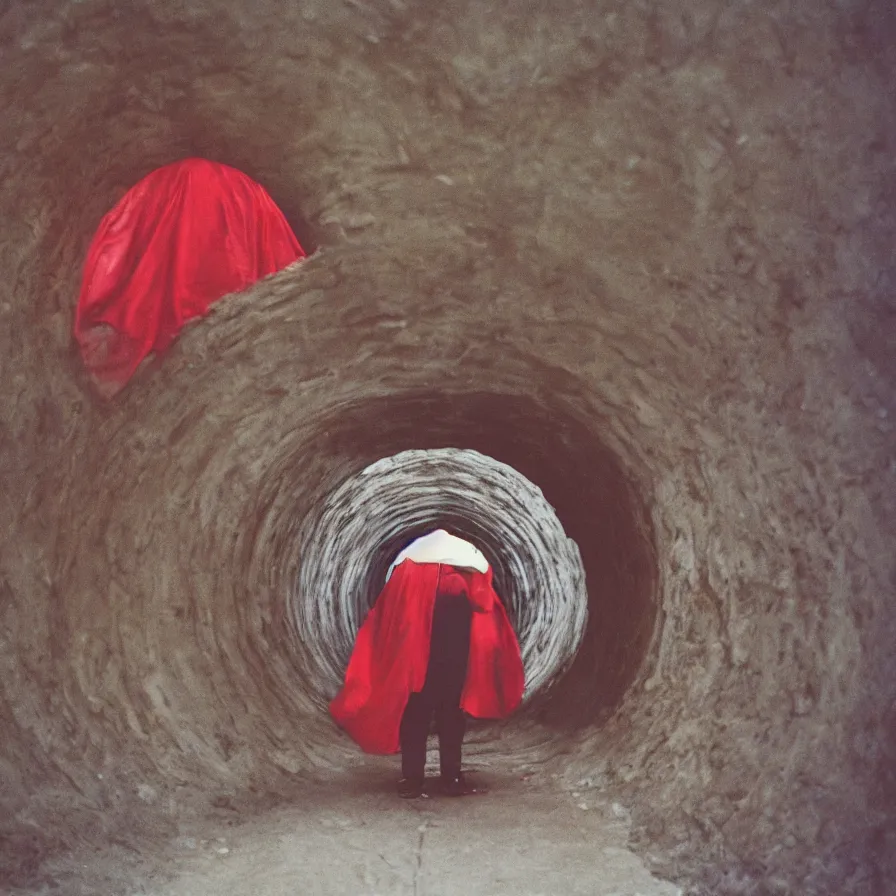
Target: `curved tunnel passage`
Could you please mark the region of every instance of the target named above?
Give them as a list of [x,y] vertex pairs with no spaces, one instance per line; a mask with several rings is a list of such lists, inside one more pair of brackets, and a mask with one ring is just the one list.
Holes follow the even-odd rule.
[[[567,669],[581,643],[587,617],[585,578],[580,553],[538,488],[515,470],[477,451],[451,449],[405,450],[371,464],[330,494],[312,520],[304,519],[292,552],[300,572],[288,598],[298,647],[315,666],[322,696],[332,698],[341,686],[358,629],[382,589],[388,568],[402,549],[419,536],[441,527],[475,542],[482,549],[494,575],[494,584],[515,629],[527,675],[523,701],[552,684]],[[293,566],[286,557],[276,566]]]
[[[498,587],[511,596],[516,585],[506,568],[515,562],[570,565],[536,586],[532,599],[560,616],[556,623],[569,629],[565,660],[571,660],[580,637],[590,643],[579,672],[553,693],[552,703],[561,703],[563,693],[575,713],[558,713],[576,726],[594,722],[600,713],[616,706],[640,669],[655,629],[657,611],[655,562],[649,523],[641,501],[617,459],[599,440],[599,429],[591,430],[572,414],[541,407],[529,397],[486,393],[461,395],[417,393],[344,405],[314,424],[326,434],[318,450],[325,456],[335,454],[350,457],[353,468],[413,448],[432,451],[451,446],[473,449],[534,478],[566,533],[582,554],[566,560],[567,545],[541,542],[520,559],[512,531],[498,538],[500,508],[455,509],[430,518],[472,538],[495,560]],[[275,511],[266,521],[256,546],[255,561],[260,569],[281,568],[287,577],[305,572],[303,561],[311,564],[313,580],[335,588],[339,576],[318,569],[323,560],[317,553],[295,556],[295,548],[311,539],[319,549],[327,540],[340,537],[328,528],[346,525],[337,514],[321,529],[320,514],[325,511],[329,494],[310,510],[311,522],[296,514],[296,508],[308,506],[294,490],[298,478],[295,467],[305,465],[305,453],[273,466],[277,473],[261,490],[271,494]],[[415,516],[416,505],[426,506],[426,495],[418,488],[392,518],[393,532],[383,528],[394,492],[385,491],[383,511],[367,510],[375,533],[370,552],[345,556],[366,546],[363,535],[340,540],[336,562],[358,562],[366,577],[356,584],[368,607],[381,586],[387,566],[406,540],[431,525]],[[527,654],[532,623],[549,627],[550,619],[535,615],[530,619],[510,602]],[[333,631],[333,645],[344,669],[353,632]],[[580,587],[578,564],[590,582],[588,628],[576,592]],[[527,679],[540,689],[551,670],[532,658]],[[332,691],[332,667],[321,671],[315,690]],[[489,492],[488,467],[472,487]],[[446,477],[445,492],[451,494],[451,467],[440,472]],[[274,586],[281,595],[289,592],[285,581]],[[511,531],[516,521],[512,518],[503,525]],[[534,522],[520,519],[519,526],[532,526]],[[314,532],[300,536],[307,525]]]
[[[136,785],[261,792],[356,761],[328,720],[292,633],[287,596],[299,568],[276,568],[297,525],[368,464],[405,449],[470,448],[510,465],[540,488],[582,553],[590,611],[581,647],[568,671],[493,741],[499,754],[520,755],[571,782],[587,781],[633,806],[636,842],[660,870],[713,892],[878,893],[893,876],[894,739],[893,394],[892,153],[896,132],[888,88],[894,69],[891,13],[885,3],[820,4],[810,17],[781,3],[652,10],[632,4],[531,3],[524,17],[471,4],[442,10],[400,4],[144,3],[125,13],[113,4],[48,2],[9,9],[0,21],[5,60],[0,97],[11,126],[0,134],[4,343],[0,584],[3,837],[24,880],[47,853],[149,823]],[[314,258],[222,303],[110,406],[88,394],[68,336],[81,258],[102,212],[149,169],[191,153],[231,163],[262,182],[319,251]]]

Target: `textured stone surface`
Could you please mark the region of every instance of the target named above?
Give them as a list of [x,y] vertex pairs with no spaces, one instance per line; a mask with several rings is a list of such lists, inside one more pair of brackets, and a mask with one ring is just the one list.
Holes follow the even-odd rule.
[[[222,787],[248,795],[279,790],[292,775],[333,773],[354,760],[329,722],[290,633],[286,580],[258,551],[266,520],[309,517],[340,484],[375,460],[408,449],[467,447],[509,464],[540,488],[582,553],[591,610],[584,645],[566,675],[512,724],[483,735],[476,748],[540,763],[544,772],[628,801],[636,841],[657,871],[713,893],[878,893],[893,876],[894,737],[896,316],[892,251],[896,234],[894,23],[888,3],[530,2],[505,6],[392,2],[49,2],[7,3],[0,19],[0,244],[2,347],[0,503],[0,831],[9,880],[40,880],[42,857],[80,845],[170,834],[176,800]],[[191,152],[241,167],[270,191],[316,256],[222,304],[108,406],[88,394],[69,335],[82,258],[101,215],[142,174]]]
[[[273,519],[274,543],[286,547],[287,555],[261,555],[261,565],[283,571],[293,582],[289,608],[296,638],[295,652],[304,656],[310,679],[319,682],[321,699],[331,699],[339,690],[360,624],[382,588],[392,560],[412,540],[444,523],[485,549],[496,588],[507,609],[519,641],[526,674],[525,702],[548,687],[566,671],[580,646],[586,627],[588,598],[580,553],[539,489],[512,468],[474,451],[447,448],[402,452],[375,462],[341,485],[306,516],[298,517],[289,508],[280,512],[288,532],[282,534]],[[596,577],[612,577],[612,569],[596,570]],[[301,521],[301,530],[289,533],[290,525]],[[642,658],[638,655],[631,663],[636,669]]]

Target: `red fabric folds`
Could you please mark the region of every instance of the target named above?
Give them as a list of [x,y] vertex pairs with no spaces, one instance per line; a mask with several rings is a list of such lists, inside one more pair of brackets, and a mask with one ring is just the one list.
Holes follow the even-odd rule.
[[102,221],[88,251],[74,323],[74,335],[94,384],[105,394],[114,394],[125,385],[147,353],[167,350],[186,321],[205,314],[213,302],[283,268],[306,255],[281,212],[263,188],[236,168],[192,157],[155,170],[129,190]]
[[[410,693],[422,689],[427,669],[432,618],[441,565],[406,560],[396,568],[360,628],[341,690],[329,707],[334,720],[368,753],[393,753],[399,750],[399,725]],[[524,674],[518,641],[492,584],[492,571],[457,570],[466,582],[468,598],[473,606],[467,674],[460,705],[467,713],[478,718],[499,718],[507,716],[520,704],[524,687]]]

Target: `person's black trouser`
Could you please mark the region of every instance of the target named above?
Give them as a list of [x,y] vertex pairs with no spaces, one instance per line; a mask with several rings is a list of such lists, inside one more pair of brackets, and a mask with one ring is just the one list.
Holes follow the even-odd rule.
[[443,780],[460,775],[462,746],[466,725],[466,719],[460,703],[466,676],[470,637],[471,606],[464,595],[452,596],[437,595],[434,608],[429,660],[423,690],[410,694],[400,725],[400,739],[403,777],[422,779],[424,775],[427,740],[433,716],[439,740],[440,769]]

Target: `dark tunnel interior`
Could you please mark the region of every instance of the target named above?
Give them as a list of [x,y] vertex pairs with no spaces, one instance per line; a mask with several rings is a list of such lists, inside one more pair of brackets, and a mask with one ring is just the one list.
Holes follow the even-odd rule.
[[[640,670],[657,627],[657,577],[649,518],[633,483],[611,452],[599,442],[601,420],[581,421],[573,412],[541,407],[529,397],[482,393],[454,395],[421,393],[343,406],[334,414],[314,423],[321,436],[301,452],[349,458],[354,465],[408,450],[455,448],[474,450],[510,466],[537,484],[562,523],[565,534],[578,545],[588,587],[588,626],[574,667],[568,671],[564,685],[552,688],[550,701],[544,701],[540,715],[545,720],[571,719],[576,726],[588,725],[617,706]],[[435,525],[443,525],[480,545],[494,563],[499,594],[511,587],[505,559],[506,543],[495,538],[480,508],[472,507],[465,513],[462,506],[440,514],[374,547],[365,589],[372,605],[389,564],[405,542]],[[385,510],[394,494],[386,488],[381,499]],[[358,433],[364,433],[363,445],[358,443]],[[539,599],[552,601],[549,592]]]

